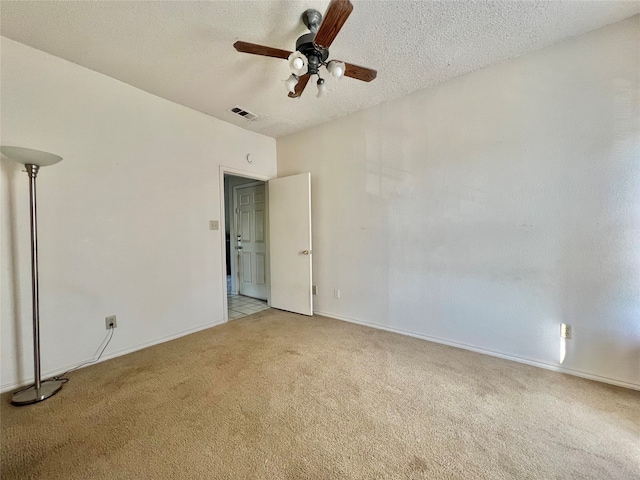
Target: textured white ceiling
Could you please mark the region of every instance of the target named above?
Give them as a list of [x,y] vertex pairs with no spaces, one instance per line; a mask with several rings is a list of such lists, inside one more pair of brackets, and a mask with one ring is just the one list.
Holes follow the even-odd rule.
[[[293,51],[298,36],[306,32],[299,15],[307,8],[313,7],[324,13],[329,0],[201,1],[139,1],[59,2],[2,0],[1,5],[1,32],[4,36],[74,62],[159,96],[268,136],[279,137],[435,84],[615,22],[640,12],[640,1],[596,1],[375,1],[353,0],[354,10],[332,47],[331,57],[379,70],[378,78],[369,84],[352,79],[328,80],[330,94],[322,99],[315,98],[316,88],[311,82],[300,99],[288,99],[282,82],[289,74],[286,61],[239,53],[231,46],[237,39]],[[225,111],[237,104],[259,115],[258,120],[248,121]]]

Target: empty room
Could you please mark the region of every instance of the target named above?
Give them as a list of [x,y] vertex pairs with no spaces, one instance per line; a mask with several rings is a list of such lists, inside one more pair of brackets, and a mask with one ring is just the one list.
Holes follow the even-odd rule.
[[634,1],[531,0],[459,1],[396,0],[0,1],[0,394],[0,477],[4,479],[634,479],[640,477],[640,3]]

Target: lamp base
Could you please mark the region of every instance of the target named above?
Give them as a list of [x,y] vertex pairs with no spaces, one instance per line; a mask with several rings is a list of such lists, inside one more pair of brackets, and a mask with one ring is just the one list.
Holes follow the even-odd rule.
[[52,380],[50,381],[45,381],[41,383],[41,387],[38,394],[34,385],[13,395],[11,402],[13,405],[20,406],[36,403],[44,400],[56,394],[61,389],[64,381]]

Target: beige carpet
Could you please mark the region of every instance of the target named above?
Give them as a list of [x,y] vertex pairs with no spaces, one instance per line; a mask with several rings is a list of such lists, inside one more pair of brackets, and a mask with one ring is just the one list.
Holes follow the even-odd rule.
[[19,408],[9,405],[9,395],[1,396],[1,479],[306,479],[356,478],[633,479],[640,473],[640,393],[436,344],[321,317],[311,318],[270,310],[74,372],[60,394],[40,404]]

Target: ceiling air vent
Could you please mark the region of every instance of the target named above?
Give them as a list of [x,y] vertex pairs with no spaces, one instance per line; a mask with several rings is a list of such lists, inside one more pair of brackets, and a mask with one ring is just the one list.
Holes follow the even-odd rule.
[[242,117],[248,120],[253,120],[258,118],[258,115],[248,111],[241,107],[237,106],[230,108],[228,111],[234,114]]

